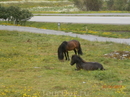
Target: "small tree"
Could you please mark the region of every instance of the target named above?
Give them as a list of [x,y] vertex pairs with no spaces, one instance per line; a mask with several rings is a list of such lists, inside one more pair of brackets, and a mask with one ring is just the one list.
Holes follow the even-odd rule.
[[10,22],[18,25],[19,24],[23,24],[24,21],[24,25],[25,24],[27,20],[31,18],[33,16],[32,13],[31,13],[27,10],[22,10],[18,7],[14,6],[11,6],[7,8],[3,7],[0,5],[0,18],[5,19],[6,20],[7,18],[9,23]]
[[84,11],[84,10],[89,11],[99,11],[101,9],[102,5],[102,0],[73,0],[75,5],[80,9]]
[[127,5],[127,9],[125,10],[130,11],[130,0]]
[[114,0],[107,0],[109,1],[105,1],[107,2],[107,6],[108,10],[112,10],[112,8],[114,4]]
[[31,13],[27,10],[21,10],[21,14],[19,18],[21,26],[22,25],[24,24],[25,26],[26,21],[30,19],[33,15],[32,13]]
[[6,20],[8,17],[7,8],[3,7],[0,5],[0,18]]
[[83,11],[87,10],[85,4],[85,0],[74,0],[74,5],[78,7],[79,9]]
[[113,10],[126,10],[127,8],[126,9],[127,5],[126,7],[127,3],[127,0],[114,0]]
[[19,7],[11,6],[8,8],[9,15],[10,14],[9,20],[13,21],[15,23],[13,24],[18,24],[20,15],[21,15],[20,8]]

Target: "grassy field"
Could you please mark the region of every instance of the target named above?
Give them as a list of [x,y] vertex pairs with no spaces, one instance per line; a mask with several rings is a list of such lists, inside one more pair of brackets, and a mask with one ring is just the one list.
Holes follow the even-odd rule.
[[0,0],[2,2],[6,1],[6,3],[0,3],[2,6],[6,7],[13,6],[17,6],[23,9],[27,9],[31,12],[35,14],[39,14],[50,13],[73,13],[71,14],[75,13],[79,13],[77,14],[82,13],[129,13],[129,11],[82,11],[80,10],[74,5],[73,0]]
[[[106,37],[121,38],[130,38],[130,27],[129,27],[130,25],[112,25],[96,24],[81,24],[65,23],[60,23],[60,27],[58,27],[57,23],[53,23],[41,22],[28,22],[27,21],[26,26],[30,27],[34,27],[44,29],[59,30],[67,32],[71,32],[79,34],[88,34],[101,36]],[[0,24],[3,25],[13,25],[13,24],[2,21],[0,21]]]
[[6,7],[13,6],[17,6],[23,9],[28,9],[30,12],[35,13],[52,13],[67,12],[79,11],[74,5],[73,3],[67,0],[66,1],[60,0],[22,0],[20,1],[15,1],[13,2],[9,1],[5,3],[0,3],[1,4],[3,4],[1,5]]
[[101,36],[106,37],[121,38],[130,38],[130,27],[129,27],[130,25],[112,25],[96,24],[81,24],[65,23],[61,23],[61,26],[59,27],[57,27],[57,23],[52,23],[38,22],[40,23],[36,22],[29,22],[25,25],[31,27],[35,27],[43,29],[62,30],[60,31],[71,32],[81,34],[89,34]]
[[[113,42],[92,42],[85,40],[71,37],[40,34],[36,34],[24,32],[10,31],[4,31],[0,30],[0,87],[0,97],[88,97],[129,97],[130,95],[129,90],[130,92],[130,87],[129,83],[130,79],[129,71],[130,67],[130,57],[123,60],[105,57],[103,55],[114,51],[130,51],[130,45],[111,43]],[[78,71],[75,71],[75,66],[70,66],[70,61],[66,61],[62,62],[58,60],[57,55],[57,49],[61,42],[65,40],[67,41],[72,39],[76,39],[76,40],[80,41],[82,49],[84,54],[81,56],[84,60],[89,61],[95,61],[103,64],[105,71],[86,71],[82,70]],[[70,56],[75,53],[73,51],[69,51]]]
[[[73,10],[75,9],[75,7],[72,1],[73,0],[66,0],[66,2],[63,2],[63,0],[31,0],[14,0],[16,1],[25,1],[21,3],[20,2],[16,3],[4,3],[1,5],[6,7],[13,6],[18,6],[18,7],[27,9],[33,13],[35,14],[35,13],[39,14],[44,13],[105,13],[112,12],[117,13],[115,12],[122,13],[124,12],[120,11],[97,11],[99,12],[91,11],[85,11],[85,12]],[[110,25],[92,24],[81,24],[61,23],[60,30],[68,32],[70,32],[82,34],[89,34],[101,36],[107,37],[122,38],[130,38],[130,25]],[[29,22],[25,25],[27,26],[40,28],[45,29],[59,30],[57,26],[57,23],[43,23]],[[8,25],[12,25],[12,24],[5,22],[1,22],[0,20],[0,24]],[[56,2],[52,2],[53,1],[58,1]],[[33,2],[35,1],[37,1],[38,2]],[[14,1],[13,0],[9,0],[12,1]],[[51,2],[47,2],[50,1],[52,1]],[[0,0],[3,1],[5,0]],[[60,1],[62,2],[57,2]],[[31,2],[29,1],[33,1]]]

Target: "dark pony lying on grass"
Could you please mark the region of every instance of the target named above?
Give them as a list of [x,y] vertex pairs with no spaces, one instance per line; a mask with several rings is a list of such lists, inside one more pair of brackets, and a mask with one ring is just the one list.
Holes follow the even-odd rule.
[[59,60],[63,60],[65,55],[66,59],[66,60],[70,60],[69,57],[68,51],[74,50],[74,51],[76,55],[78,51],[78,55],[82,55],[83,54],[82,51],[79,41],[75,40],[71,40],[71,41],[66,42],[68,41],[63,41],[59,47],[58,50],[58,58]]
[[102,65],[103,64],[101,64],[97,62],[87,62],[83,60],[80,56],[76,55],[72,55],[71,59],[71,63],[69,64],[74,65],[76,62],[76,67],[77,69],[76,70],[84,69],[85,70],[105,70]]

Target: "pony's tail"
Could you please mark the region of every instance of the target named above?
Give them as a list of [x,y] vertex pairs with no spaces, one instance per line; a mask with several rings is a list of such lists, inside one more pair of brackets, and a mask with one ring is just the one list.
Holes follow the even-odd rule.
[[78,54],[83,55],[82,49],[80,45],[79,43],[79,45]]

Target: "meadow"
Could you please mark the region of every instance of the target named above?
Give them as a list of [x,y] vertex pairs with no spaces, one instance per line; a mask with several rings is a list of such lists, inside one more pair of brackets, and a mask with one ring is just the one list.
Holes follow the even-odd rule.
[[67,0],[66,1],[60,0],[14,0],[16,1],[10,0],[11,1],[7,0],[7,2],[5,3],[0,3],[1,4],[3,4],[1,5],[6,7],[13,6],[17,6],[23,9],[26,9],[33,13],[55,13],[64,12],[68,12],[79,11],[78,8],[75,7],[73,3]]
[[[43,29],[59,30],[61,31],[70,32],[71,32],[79,34],[88,34],[100,36],[106,37],[119,38],[130,38],[130,27],[129,27],[130,25],[109,25],[105,24],[107,25],[101,24],[78,24],[74,23],[76,24],[70,23],[60,23],[60,26],[58,26],[58,23],[54,23],[40,22],[27,22],[26,25],[15,25],[18,26],[22,26],[33,27]],[[14,25],[10,22],[4,21],[0,21],[0,24],[3,25]]]
[[[129,11],[118,11],[120,10],[113,11],[109,10],[95,11],[82,11],[80,10],[74,5],[73,0],[0,0],[0,2],[0,4],[5,7],[13,6],[17,6],[23,9],[27,9],[28,10],[34,14],[38,14],[53,13],[71,13],[71,14],[75,13],[79,14],[80,13],[129,13]],[[5,2],[3,3],[1,3],[1,2]]]
[[100,36],[106,37],[121,38],[130,38],[130,27],[129,27],[130,25],[109,25],[105,24],[107,25],[101,24],[78,24],[74,23],[76,24],[72,23],[60,23],[60,25],[59,27],[57,23],[38,22],[28,22],[27,21],[26,26],[39,28],[44,29],[59,30],[67,32],[71,32],[79,34],[88,34]]
[[[129,83],[130,79],[129,71],[130,67],[130,57],[122,60],[113,58],[105,57],[104,55],[111,52],[116,51],[130,51],[130,45],[113,43],[111,42],[93,42],[85,40],[79,38],[75,38],[67,36],[61,36],[41,34],[37,34],[25,32],[11,31],[0,30],[0,87],[0,97],[88,97],[129,97],[130,95],[129,90],[130,92],[130,87]],[[75,65],[70,67],[70,61],[64,61],[62,62],[58,60],[57,53],[57,49],[61,42],[65,40],[67,41],[72,39],[76,39],[76,40],[80,41],[83,52],[82,58],[87,61],[98,62],[102,64],[106,70],[102,71],[98,70],[94,71],[87,71],[81,70],[79,71],[75,71]],[[75,53],[71,50],[69,53],[70,57]]]
[[[129,90],[130,92],[130,87],[129,83],[130,79],[129,71],[130,67],[130,55],[126,58],[122,59],[116,59],[115,56],[110,58],[105,55],[115,51],[121,52],[126,51],[130,51],[130,45],[113,43],[114,42],[93,42],[77,38],[66,36],[61,36],[41,34],[37,34],[26,32],[10,31],[0,30],[0,91],[0,97],[129,97],[130,95]],[[45,23],[27,22],[26,26],[39,28],[43,29],[61,30],[66,32],[70,32],[82,34],[90,34],[107,37],[122,38],[130,38],[130,29],[129,25],[108,25],[86,24],[69,24],[61,23],[60,29],[59,28],[56,23]],[[82,70],[78,71],[75,71],[75,65],[73,66],[70,65],[70,61],[64,61],[62,62],[58,60],[57,51],[58,47],[64,40],[68,41],[73,39],[80,41],[82,49],[84,54],[81,56],[84,60],[94,62],[98,62],[102,64],[106,70],[102,71],[98,70],[94,71],[86,71]],[[5,3],[1,5],[7,7],[12,5],[14,6],[18,6],[22,8],[27,8],[33,13],[78,13],[77,10],[70,0],[67,2],[56,2],[51,4],[47,2],[41,3],[43,2],[37,3],[30,2],[20,3]],[[7,22],[0,21],[0,24],[5,25],[13,25]],[[1,1],[22,1],[24,0],[0,0]],[[71,50],[69,53],[70,57],[75,53]],[[109,11],[99,11],[98,13],[105,13]],[[78,12],[79,13],[92,13],[90,12]],[[58,1],[56,0],[47,0],[50,1]],[[114,12],[121,12],[119,11],[111,11]],[[71,10],[73,12],[67,12]],[[44,1],[42,0],[36,0],[39,1]],[[57,0],[62,1],[64,0]],[[26,0],[25,1],[30,1]]]
[[[105,37],[122,38],[130,38],[130,25],[113,25],[95,24],[81,24],[61,23],[60,30],[58,26],[57,28],[57,23],[45,23],[31,22],[27,22],[25,26],[34,27],[45,29],[59,30],[67,32],[71,32],[81,34],[89,34],[101,36]],[[10,1],[14,1],[12,0],[10,0],[6,3],[2,3],[2,6],[8,7],[11,6],[17,6],[23,9],[27,9],[33,13],[35,16],[35,13],[41,15],[39,14],[52,13],[71,13],[71,14],[75,13],[79,14],[80,13],[113,13],[111,12],[118,13],[123,13],[123,11],[97,11],[99,12],[91,11],[84,11],[84,12],[77,10],[77,9],[74,5],[72,1],[73,0],[65,0],[67,1],[59,0],[15,0],[16,1],[24,1],[22,2],[14,3]],[[13,25],[9,22],[6,22],[0,21],[0,24],[5,25]],[[5,0],[0,0],[0,1],[4,1]],[[125,13],[127,13],[126,10]],[[9,2],[11,3],[8,3]]]

